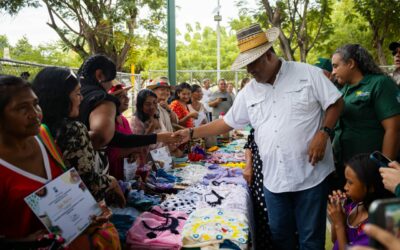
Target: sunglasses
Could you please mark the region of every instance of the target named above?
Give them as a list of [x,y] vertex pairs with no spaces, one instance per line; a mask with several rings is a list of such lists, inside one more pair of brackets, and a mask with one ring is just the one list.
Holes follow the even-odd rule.
[[71,69],[68,70],[70,71],[69,74],[65,79],[65,81],[69,79],[71,77],[75,77],[73,78],[77,79],[77,77],[73,70]]

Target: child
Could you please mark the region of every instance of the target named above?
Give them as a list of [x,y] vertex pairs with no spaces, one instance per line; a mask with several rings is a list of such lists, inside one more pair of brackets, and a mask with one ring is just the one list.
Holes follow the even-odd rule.
[[389,197],[392,195],[383,187],[382,179],[379,173],[379,167],[370,159],[368,154],[358,154],[350,159],[345,166],[345,173],[346,183],[344,187],[345,193],[343,193],[339,190],[335,191],[329,196],[328,213],[328,217],[331,222],[332,241],[334,242],[333,250],[345,250],[347,245],[361,245],[368,246],[368,236],[363,232],[362,228],[368,221],[368,209],[370,204],[375,200]]

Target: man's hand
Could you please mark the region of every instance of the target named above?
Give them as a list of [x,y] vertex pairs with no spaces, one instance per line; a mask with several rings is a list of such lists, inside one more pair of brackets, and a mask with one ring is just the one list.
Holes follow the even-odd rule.
[[389,163],[389,167],[381,167],[379,170],[383,180],[382,181],[386,189],[395,194],[395,190],[398,184],[400,184],[400,164],[394,161]]
[[179,135],[175,135],[175,133],[169,132],[161,132],[157,134],[157,142],[161,142],[167,144],[177,144],[181,143],[182,140],[180,136]]
[[[393,235],[387,231],[377,226],[370,224],[366,224],[363,229],[366,234],[371,238],[375,239],[379,242],[388,250],[396,250],[400,249],[400,239],[398,239]],[[356,246],[348,249],[355,250],[374,250],[374,248],[368,247]]]
[[317,162],[321,161],[324,157],[326,146],[327,141],[329,137],[326,133],[322,131],[318,131],[315,135],[311,142],[309,146],[308,153],[309,157],[309,161],[314,167]]
[[181,142],[180,142],[181,144],[189,141],[190,139],[190,133],[189,129],[185,128],[187,129],[182,129],[175,132],[174,131],[174,136],[175,136],[180,138]]

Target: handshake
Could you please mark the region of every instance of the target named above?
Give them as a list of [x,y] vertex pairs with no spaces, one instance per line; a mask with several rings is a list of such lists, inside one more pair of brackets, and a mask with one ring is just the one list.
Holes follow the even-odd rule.
[[175,132],[163,132],[157,133],[157,142],[161,142],[167,144],[172,144],[179,145],[189,141],[190,139],[190,129],[188,128],[184,128],[186,129],[182,129]]

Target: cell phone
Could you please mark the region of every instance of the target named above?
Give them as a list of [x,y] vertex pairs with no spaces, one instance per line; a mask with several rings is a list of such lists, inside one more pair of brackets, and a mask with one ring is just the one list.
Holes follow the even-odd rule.
[[225,98],[221,98],[223,102],[224,101],[228,101],[227,100],[226,96]]
[[382,167],[388,167],[388,164],[393,160],[391,160],[380,152],[378,151],[374,151],[374,152],[370,154],[370,159],[374,161]]
[[[400,198],[394,198],[392,199],[386,199],[376,200],[372,202],[369,208],[369,216],[368,218],[369,222],[378,226],[381,228],[386,230],[391,233],[397,237],[400,233]],[[375,248],[379,249],[383,249],[382,245],[377,241],[370,237],[369,241],[369,245]]]

